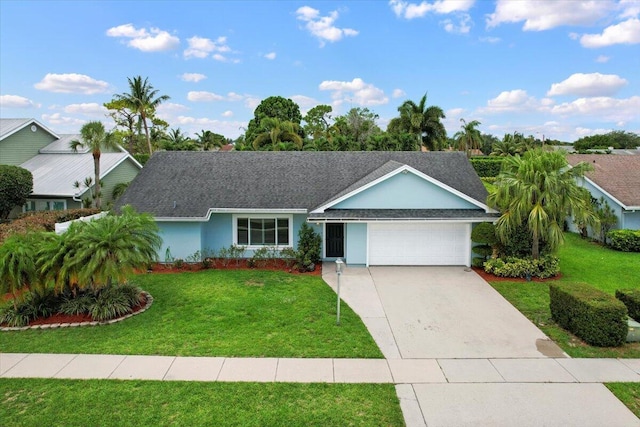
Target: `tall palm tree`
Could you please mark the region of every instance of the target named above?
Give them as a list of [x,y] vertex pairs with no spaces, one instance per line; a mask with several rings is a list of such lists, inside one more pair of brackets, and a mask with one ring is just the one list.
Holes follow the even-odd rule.
[[[289,121],[283,121],[274,117],[266,117],[260,121],[260,125],[263,130],[256,136],[253,142],[253,148],[256,150],[267,150],[280,151],[292,149],[293,150],[298,150],[302,149],[303,143],[303,139],[298,135],[297,131],[299,126]],[[286,144],[288,142],[291,144]]]
[[563,242],[563,224],[568,215],[578,216],[597,223],[591,207],[590,198],[586,197],[581,187],[577,184],[576,179],[581,177],[591,168],[587,163],[581,163],[571,168],[562,152],[551,152],[540,149],[526,151],[523,155],[510,156],[505,159],[502,170],[495,183],[496,188],[487,199],[489,206],[500,209],[502,213],[496,224],[496,231],[501,240],[505,241],[513,230],[522,224],[526,224],[532,238],[532,255],[534,259],[539,258],[539,245],[541,240],[545,241],[553,252]]
[[398,109],[400,113],[400,126],[403,130],[414,134],[420,146],[424,146],[431,150],[440,149],[442,143],[446,138],[446,130],[440,119],[445,119],[445,114],[441,108],[437,106],[426,106],[427,94],[425,94],[417,104],[410,100],[405,101]]
[[106,132],[103,124],[98,121],[91,121],[82,126],[80,133],[81,135],[81,140],[75,140],[71,141],[70,145],[73,151],[77,152],[79,148],[88,148],[92,154],[94,162],[94,176],[95,190],[94,195],[95,205],[97,209],[101,209],[101,193],[100,170],[100,160],[102,149],[112,149],[117,147],[117,143],[112,133]]
[[469,122],[462,118],[460,120],[462,123],[461,130],[456,133],[454,137],[460,150],[465,150],[469,158],[471,154],[471,150],[475,149],[479,149],[482,144],[483,140],[480,132],[477,128],[481,123],[475,119]]
[[129,89],[129,93],[116,94],[114,99],[124,101],[128,108],[137,114],[145,132],[149,152],[150,156],[153,152],[147,120],[153,116],[157,107],[163,102],[169,100],[170,96],[164,95],[158,96],[158,91],[148,82],[148,78],[142,79],[141,75],[133,78],[128,78]]
[[208,151],[214,148],[220,148],[226,144],[226,139],[221,135],[215,133],[209,130],[201,130],[201,132],[196,134],[197,138],[198,136],[197,142],[204,151]]

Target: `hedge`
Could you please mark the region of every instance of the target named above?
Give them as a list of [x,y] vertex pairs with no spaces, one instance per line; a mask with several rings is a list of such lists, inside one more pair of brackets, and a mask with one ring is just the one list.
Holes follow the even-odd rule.
[[472,157],[470,161],[475,170],[480,177],[496,177],[500,172],[504,159],[500,157]]
[[43,211],[31,212],[23,214],[18,218],[8,223],[0,224],[0,245],[9,235],[17,233],[23,234],[29,231],[55,231],[55,223],[61,223],[102,212],[98,209],[72,209],[74,210],[54,211]]
[[576,335],[590,345],[601,347],[620,346],[626,341],[628,331],[627,318],[627,309],[623,303],[612,296],[604,292],[582,283],[550,284],[550,308],[553,320],[561,326]]
[[615,296],[619,300],[627,307],[628,313],[630,317],[637,321],[640,321],[640,289],[624,289],[620,290],[616,290]]
[[553,277],[559,274],[560,270],[558,257],[551,255],[546,255],[538,259],[510,257],[490,259],[484,263],[484,270],[499,277],[524,278],[528,276],[533,277],[546,278]]
[[625,252],[640,252],[640,230],[622,229],[615,229],[617,230],[612,230],[607,233],[607,237],[609,241],[609,246],[613,249]]

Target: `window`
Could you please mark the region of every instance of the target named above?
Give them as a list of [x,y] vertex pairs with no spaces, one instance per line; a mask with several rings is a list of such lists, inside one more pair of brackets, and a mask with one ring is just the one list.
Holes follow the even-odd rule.
[[290,218],[284,217],[236,217],[236,244],[246,246],[290,246]]
[[36,211],[64,210],[66,209],[66,200],[54,200],[28,199],[23,207],[23,212]]

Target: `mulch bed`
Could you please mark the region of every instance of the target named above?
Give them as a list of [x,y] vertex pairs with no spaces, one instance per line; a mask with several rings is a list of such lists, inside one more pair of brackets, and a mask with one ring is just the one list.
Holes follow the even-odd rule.
[[320,263],[316,266],[315,270],[310,272],[301,272],[289,265],[284,261],[279,259],[271,260],[266,260],[251,267],[249,259],[231,260],[224,262],[219,259],[215,260],[211,260],[211,264],[209,268],[204,268],[202,263],[184,263],[178,267],[175,263],[157,263],[152,266],[151,270],[146,271],[149,273],[156,274],[178,273],[180,272],[209,270],[213,269],[218,270],[255,270],[282,271],[294,274],[300,274],[318,276],[322,276],[322,264]]
[[[526,278],[519,278],[499,277],[494,275],[490,273],[485,272],[482,268],[478,267],[472,267],[472,269],[486,281],[489,282],[527,282]],[[556,276],[544,279],[532,277],[530,281],[537,282],[545,282],[551,280],[556,280],[563,276],[559,274]]]

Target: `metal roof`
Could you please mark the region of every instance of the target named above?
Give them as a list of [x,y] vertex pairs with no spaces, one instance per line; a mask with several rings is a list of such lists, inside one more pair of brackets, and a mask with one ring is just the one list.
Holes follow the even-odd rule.
[[[52,154],[71,153],[75,152],[71,149],[71,142],[74,140],[82,140],[81,134],[59,134],[59,139],[53,142],[39,150],[41,154]],[[88,147],[80,146],[75,153],[88,153],[90,151]]]
[[27,126],[33,123],[52,135],[57,138],[59,136],[53,132],[49,129],[36,120],[29,118],[16,118],[8,119],[2,118],[0,121],[0,140],[1,140],[17,132]]
[[[75,181],[83,182],[86,177],[94,178],[93,158],[90,153],[80,154],[39,154],[20,165],[32,173],[34,182],[33,195],[72,197],[85,193],[86,189],[78,189],[73,186]],[[100,160],[101,178],[105,177],[111,170],[129,157],[126,152],[120,153],[102,153]]]

